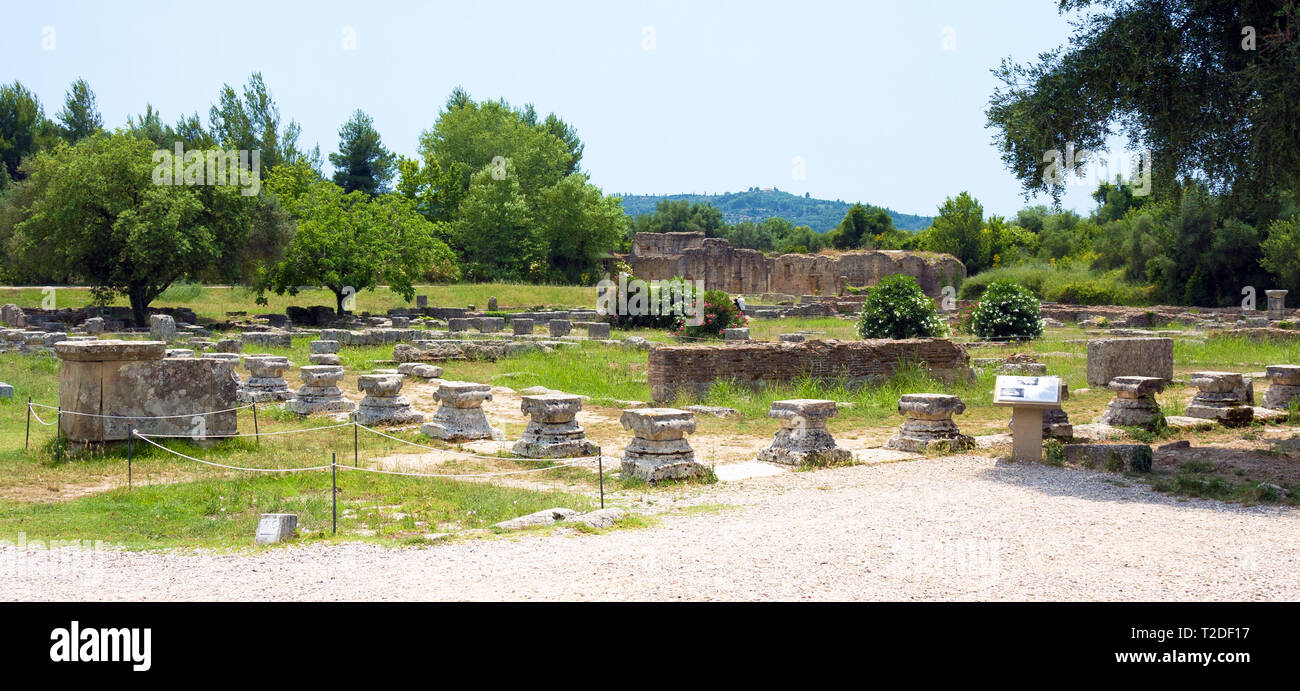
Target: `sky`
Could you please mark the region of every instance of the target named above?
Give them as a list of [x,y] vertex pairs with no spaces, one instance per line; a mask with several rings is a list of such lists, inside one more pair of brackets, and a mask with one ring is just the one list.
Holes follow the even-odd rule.
[[[61,108],[68,85],[80,76],[90,83],[107,127],[120,126],[151,103],[168,123],[195,111],[205,120],[224,83],[240,88],[252,72],[261,71],[284,120],[298,120],[306,147],[319,143],[323,156],[337,149],[339,128],[358,107],[371,115],[388,149],[414,157],[420,133],[433,125],[451,90],[460,85],[475,99],[498,99],[555,113],[574,126],[585,145],[582,168],[608,194],[721,193],[765,186],[820,198],[865,202],[929,216],[946,197],[968,190],[992,213],[1011,215],[1028,203],[1001,161],[984,113],[998,81],[990,72],[1006,57],[1022,63],[1065,43],[1072,29],[1054,0],[793,2],[674,0],[582,2],[285,2],[45,2],[7,6],[5,40],[0,46],[0,81],[19,80],[39,96],[50,118]],[[1095,182],[1069,185],[1062,206],[1088,213]]]

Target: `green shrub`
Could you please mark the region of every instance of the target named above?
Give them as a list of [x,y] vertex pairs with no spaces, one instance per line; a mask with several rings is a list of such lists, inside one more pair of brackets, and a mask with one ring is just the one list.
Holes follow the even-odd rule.
[[998,339],[1033,340],[1042,334],[1044,324],[1041,318],[1039,300],[1027,289],[1012,282],[995,282],[988,287],[979,303],[972,312],[969,330],[977,336],[988,339]]
[[991,269],[965,279],[959,291],[959,299],[978,300],[992,282],[1011,281],[1028,289],[1041,300],[1082,305],[1115,305],[1142,306],[1151,304],[1152,287],[1124,281],[1121,270],[1099,271],[1090,269],[1082,262],[1047,262],[1038,261]]
[[857,326],[860,338],[878,338],[901,339],[919,337],[936,337],[946,334],[946,325],[940,317],[934,301],[927,297],[913,277],[899,274],[886,277],[873,287],[864,300],[863,309]]
[[748,325],[748,318],[742,315],[727,293],[715,290],[704,293],[704,309],[703,324],[696,326],[686,325],[684,318],[678,316],[674,330],[677,335],[692,338],[721,338],[723,331],[728,328],[741,327]]

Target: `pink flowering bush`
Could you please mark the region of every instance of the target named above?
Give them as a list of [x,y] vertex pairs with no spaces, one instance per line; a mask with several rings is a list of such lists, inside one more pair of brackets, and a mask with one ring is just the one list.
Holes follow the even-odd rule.
[[697,326],[690,326],[685,323],[685,318],[679,317],[672,330],[675,335],[691,338],[721,338],[724,330],[728,328],[743,327],[749,325],[749,319],[741,313],[727,293],[720,291],[709,291],[704,294],[703,323]]

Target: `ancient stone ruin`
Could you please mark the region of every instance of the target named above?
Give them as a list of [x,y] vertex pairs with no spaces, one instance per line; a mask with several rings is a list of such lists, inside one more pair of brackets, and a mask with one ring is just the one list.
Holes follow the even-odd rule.
[[1185,410],[1185,416],[1190,417],[1215,420],[1226,426],[1235,427],[1247,425],[1254,419],[1254,408],[1244,395],[1246,388],[1242,374],[1227,372],[1203,371],[1190,374],[1190,383],[1200,389]]
[[1292,403],[1300,400],[1300,365],[1271,365],[1266,367],[1266,375],[1270,381],[1270,385],[1262,401],[1262,407],[1277,410],[1287,410]]
[[1287,319],[1285,304],[1285,298],[1289,291],[1277,289],[1275,290],[1266,290],[1265,292],[1267,299],[1267,318],[1271,321],[1279,321]]
[[522,396],[521,411],[531,417],[521,437],[513,446],[513,453],[529,458],[560,458],[599,455],[600,447],[588,440],[583,429],[576,420],[576,414],[582,409],[582,400],[579,396],[561,393]]
[[873,286],[886,276],[903,273],[915,277],[925,294],[940,299],[944,286],[957,286],[966,275],[965,266],[952,255],[898,251],[857,251],[838,254],[788,254],[770,258],[758,250],[733,248],[726,239],[705,237],[704,232],[680,233],[637,233],[633,239],[632,253],[626,260],[636,277],[645,280],[667,280],[679,277],[689,280],[702,280],[706,290],[721,290],[735,294],[784,293],[794,295],[839,295],[849,286]]
[[309,343],[309,359],[311,364],[316,365],[342,365],[341,358],[337,355],[340,345],[338,341],[334,340],[322,340],[314,340]]
[[231,435],[237,432],[236,394],[238,385],[230,364],[212,359],[165,359],[166,344],[156,341],[89,340],[54,344],[54,352],[60,359],[60,429],[69,441],[80,444],[127,440],[133,427],[147,434],[196,436]]
[[838,409],[834,400],[794,399],[773,401],[768,415],[781,421],[781,429],[776,432],[772,444],[758,453],[758,460],[789,465],[841,463],[852,459],[852,453],[848,450],[838,446],[826,426],[828,419],[837,415]]
[[965,450],[974,447],[974,438],[962,434],[952,417],[965,411],[966,405],[957,396],[945,394],[919,393],[901,395],[898,405],[898,411],[907,418],[901,426],[897,434],[886,442],[885,448],[920,453],[932,449],[951,451]]
[[367,374],[358,376],[358,389],[365,394],[352,417],[355,422],[364,425],[386,424],[390,425],[423,423],[424,415],[413,410],[409,401],[400,394],[404,377],[400,374]]
[[249,355],[244,358],[243,364],[252,376],[242,384],[239,393],[240,402],[255,402],[287,401],[294,396],[282,374],[292,366],[287,357],[268,355]]
[[1101,418],[1101,423],[1112,426],[1131,426],[1154,430],[1164,423],[1164,416],[1154,394],[1164,392],[1166,382],[1162,377],[1124,376],[1113,379],[1107,387],[1116,392],[1116,397],[1110,401]]
[[687,478],[703,474],[706,468],[695,460],[694,451],[684,436],[688,433],[693,433],[697,427],[694,415],[687,411],[668,408],[638,408],[623,411],[620,420],[623,427],[633,432],[634,437],[626,447],[621,466],[622,475],[654,482],[666,479]]
[[491,387],[485,384],[457,381],[445,381],[434,395],[440,402],[440,406],[429,422],[424,423],[420,430],[422,434],[447,441],[454,441],[505,438],[501,431],[491,427],[481,406],[486,401],[492,399]]
[[1167,382],[1173,379],[1173,339],[1158,337],[1138,337],[1134,338],[1106,338],[1089,340],[1087,344],[1087,381],[1090,386],[1106,386],[1117,377],[1155,377]]
[[284,406],[289,411],[303,415],[326,412],[350,412],[354,410],[355,404],[343,397],[339,384],[344,377],[344,370],[342,366],[319,365],[302,366],[299,371],[303,384],[296,392],[294,398],[287,401]]
[[814,340],[801,343],[741,342],[716,346],[661,346],[649,350],[648,377],[654,402],[670,401],[679,393],[703,397],[716,379],[731,379],[742,385],[758,387],[766,383],[788,381],[806,377],[822,380],[865,384],[885,379],[907,363],[925,367],[930,374],[943,381],[966,381],[973,377],[969,356],[964,348],[946,339],[916,339],[896,340],[883,339],[855,341]]

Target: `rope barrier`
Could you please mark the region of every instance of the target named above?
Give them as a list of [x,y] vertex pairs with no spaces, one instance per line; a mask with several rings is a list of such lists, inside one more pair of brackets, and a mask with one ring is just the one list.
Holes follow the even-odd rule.
[[175,455],[197,463],[226,469],[253,472],[302,472],[329,469],[332,465],[327,465],[296,468],[254,468],[226,465],[200,459],[184,454],[164,446],[153,441],[136,430],[132,430],[133,435],[154,446]]
[[[352,467],[340,464],[338,467],[345,470],[382,474],[415,477],[438,478],[479,477],[489,477],[526,474],[542,472],[563,468],[576,466],[576,463],[567,463],[541,468],[534,468],[510,471],[462,474],[431,474],[397,471],[390,471],[368,468]],[[494,459],[498,460],[514,460],[512,459]]]
[[[238,407],[223,410],[198,412],[189,414],[154,416],[131,416],[109,415],[79,412],[67,410],[62,413],[90,417],[110,419],[137,420],[191,418],[196,416],[209,415],[237,411],[252,407],[252,403]],[[59,410],[55,407],[31,402],[32,407],[39,407],[54,410]]]
[[39,417],[39,416],[33,409],[34,404],[29,404],[29,410],[38,423],[44,426],[49,426],[55,424],[54,422],[46,422]]
[[[524,462],[546,462],[554,459],[534,459],[479,455],[458,450],[433,447],[402,439],[379,431],[357,423],[357,427],[386,438],[406,444],[431,451],[455,454],[470,458],[489,460],[508,460]],[[569,457],[573,461],[599,459],[600,455]]]
[[167,438],[190,439],[199,438],[208,439],[250,437],[262,437],[276,435],[283,435],[332,429],[351,426],[355,423],[348,422],[334,425],[292,430],[284,430],[262,433],[210,434],[201,435],[187,434],[152,434],[146,435],[152,438]]

